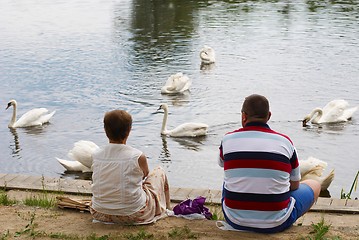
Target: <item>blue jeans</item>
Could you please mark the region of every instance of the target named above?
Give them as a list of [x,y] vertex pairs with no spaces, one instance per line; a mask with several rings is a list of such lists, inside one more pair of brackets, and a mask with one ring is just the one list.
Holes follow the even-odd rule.
[[293,210],[289,217],[285,222],[278,226],[273,228],[257,228],[240,226],[233,223],[227,218],[225,214],[224,215],[225,219],[232,227],[240,230],[256,232],[261,233],[274,233],[283,231],[292,226],[294,222],[308,211],[314,202],[314,193],[312,189],[307,185],[303,183],[299,184],[299,188],[291,192],[291,196],[296,200]]

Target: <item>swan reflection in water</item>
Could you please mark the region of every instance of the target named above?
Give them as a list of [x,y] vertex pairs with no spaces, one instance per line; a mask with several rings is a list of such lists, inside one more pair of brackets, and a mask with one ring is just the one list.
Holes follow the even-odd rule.
[[316,124],[306,125],[304,129],[303,127],[303,130],[311,132],[323,133],[340,134],[341,134],[340,132],[344,130],[344,129],[348,123],[349,122],[341,122],[337,123],[326,123]]
[[167,137],[163,135],[161,135],[162,141],[162,150],[160,154],[159,160],[164,161],[171,161],[171,155],[169,149],[168,151],[167,139],[166,139]]
[[46,127],[51,123],[45,123],[44,125],[28,127],[22,128],[26,134],[33,135],[40,135],[44,134],[44,133],[46,129]]
[[[20,146],[20,144],[18,130],[17,128],[9,128],[9,130],[13,136],[14,138],[14,142],[10,144],[10,148],[12,149],[12,155],[19,157],[20,157],[20,151],[22,150]],[[44,133],[44,130],[49,123],[47,123],[45,124],[40,126],[36,126],[21,128],[20,132],[21,131],[25,132],[26,134],[33,135],[40,135]]]
[[10,144],[10,146],[12,149],[12,154],[15,156],[19,156],[19,152],[21,151],[19,140],[18,134],[16,129],[14,128],[9,128],[10,131],[14,138],[14,144]]
[[185,148],[191,150],[197,151],[201,151],[201,147],[205,144],[203,142],[206,140],[207,136],[199,136],[194,138],[192,137],[180,137],[182,138],[174,137],[170,139],[173,140],[178,143]]
[[169,150],[168,149],[167,141],[166,136],[161,135],[162,141],[162,149],[159,157],[159,161],[161,162],[163,168],[168,169],[169,169],[170,166],[172,162],[171,161],[171,155]]
[[173,106],[182,106],[188,104],[190,101],[189,102],[190,92],[188,91],[185,92],[173,94],[167,94],[162,96],[166,98],[172,103]]
[[[201,148],[204,144],[205,139],[206,141],[207,136],[200,136],[195,138],[191,137],[171,137],[170,140],[173,140],[178,143],[185,148],[191,150],[197,151],[201,151]],[[162,135],[161,134],[162,142],[162,150],[159,159],[162,161],[171,161],[171,155],[169,150],[168,149],[167,140],[168,136]]]
[[207,64],[201,63],[200,66],[200,70],[204,71],[208,71],[214,69],[215,65],[215,63]]
[[196,151],[200,151],[204,141],[205,141],[206,137],[207,136],[195,137],[197,138],[187,137],[183,138],[185,137],[178,138],[174,137],[170,138],[164,135],[161,135],[162,141],[162,149],[159,158],[159,160],[164,168],[170,171],[170,165],[172,164],[171,155],[171,154],[168,148],[167,139],[168,138],[171,140],[173,140],[181,145],[187,149]]

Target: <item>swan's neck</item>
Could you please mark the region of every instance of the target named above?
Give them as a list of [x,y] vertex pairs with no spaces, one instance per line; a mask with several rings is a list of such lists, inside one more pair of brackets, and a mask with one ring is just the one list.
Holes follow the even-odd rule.
[[162,125],[161,132],[162,134],[166,134],[167,130],[166,126],[167,122],[168,114],[168,110],[166,109],[164,109],[164,113]]
[[311,118],[313,123],[318,123],[321,118],[323,114],[323,113],[322,109],[318,108],[315,108],[315,110],[314,108],[310,114],[310,120]]
[[16,121],[17,109],[17,105],[15,104],[13,104],[13,110],[12,117],[8,126],[10,128],[12,128],[14,125]]

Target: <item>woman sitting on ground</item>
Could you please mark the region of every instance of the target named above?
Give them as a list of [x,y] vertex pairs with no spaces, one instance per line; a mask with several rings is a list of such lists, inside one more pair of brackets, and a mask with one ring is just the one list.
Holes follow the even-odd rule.
[[93,154],[93,165],[92,188],[93,196],[90,211],[94,219],[103,222],[107,222],[127,224],[139,224],[150,223],[161,217],[165,216],[166,211],[170,206],[169,186],[165,172],[161,167],[157,167],[153,171],[149,172],[146,156],[139,150],[125,144],[130,133],[132,125],[132,118],[130,114],[122,110],[113,110],[105,114],[104,119],[104,128],[110,143],[101,148]]

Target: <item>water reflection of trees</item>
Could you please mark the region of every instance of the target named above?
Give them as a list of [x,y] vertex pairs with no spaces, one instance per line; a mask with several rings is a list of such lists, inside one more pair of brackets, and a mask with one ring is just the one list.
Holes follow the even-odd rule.
[[337,0],[324,1],[320,0],[307,0],[306,2],[308,10],[312,12],[315,12],[321,9],[328,8],[333,8],[341,12],[358,12],[358,7],[359,3],[357,1]]
[[190,41],[186,40],[192,38],[196,23],[194,20],[194,12],[196,12],[198,8],[198,3],[195,1],[179,1],[141,0],[132,0],[132,14],[131,18],[132,38],[130,39],[133,43],[134,61],[139,60],[142,64],[144,63],[153,64],[153,62],[168,63],[173,59],[173,52],[179,52],[190,53]]

